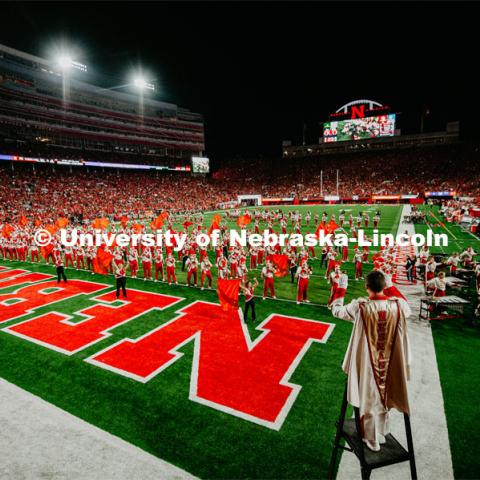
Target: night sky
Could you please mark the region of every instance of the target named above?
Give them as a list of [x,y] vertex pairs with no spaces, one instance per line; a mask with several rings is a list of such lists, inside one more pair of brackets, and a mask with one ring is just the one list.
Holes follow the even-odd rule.
[[322,121],[343,104],[358,98],[370,98],[391,106],[394,112],[399,112],[398,125],[404,133],[418,133],[422,105],[427,105],[431,111],[425,130],[443,130],[447,121],[460,120],[464,135],[476,135],[478,123],[475,105],[478,100],[478,62],[479,54],[478,13],[472,4],[446,3],[300,3],[152,3],[57,3],[38,2],[34,3],[1,3],[0,8],[0,43],[45,57],[55,43],[70,43],[81,53],[79,60],[88,65],[91,77],[107,86],[125,83],[132,68],[141,65],[153,75],[158,87],[157,98],[184,106],[205,115],[207,152],[214,159],[238,155],[279,155],[282,139],[301,143],[303,122],[307,124],[307,142],[318,142]]

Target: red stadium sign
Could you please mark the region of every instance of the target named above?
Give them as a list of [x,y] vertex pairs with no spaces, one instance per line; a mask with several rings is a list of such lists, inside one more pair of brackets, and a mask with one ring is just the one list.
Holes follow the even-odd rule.
[[373,100],[362,99],[349,102],[342,106],[334,113],[330,115],[331,119],[349,119],[366,118],[364,117],[383,115],[390,112],[390,107],[382,104]]

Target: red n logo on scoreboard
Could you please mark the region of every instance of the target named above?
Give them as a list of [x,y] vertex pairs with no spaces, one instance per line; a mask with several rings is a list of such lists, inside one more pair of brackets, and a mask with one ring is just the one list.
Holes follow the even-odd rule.
[[359,118],[364,118],[365,116],[365,104],[360,104],[362,105],[353,105],[351,108],[351,117],[352,119]]

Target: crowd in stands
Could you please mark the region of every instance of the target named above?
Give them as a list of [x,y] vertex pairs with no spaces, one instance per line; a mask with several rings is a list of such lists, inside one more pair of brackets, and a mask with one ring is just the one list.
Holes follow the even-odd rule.
[[[12,162],[0,162],[0,220],[11,219],[23,213],[29,213],[42,218],[77,215],[90,218],[100,215],[125,214],[135,215],[167,209],[172,212],[211,210],[218,208],[220,203],[234,201],[239,194],[261,194],[266,197],[318,198],[322,195],[335,195],[337,169],[339,173],[339,195],[345,197],[379,194],[423,194],[426,190],[439,191],[454,190],[459,195],[480,197],[480,170],[477,166],[479,152],[473,148],[466,152],[459,148],[440,148],[335,156],[331,155],[316,159],[265,159],[225,161],[208,177],[196,177],[184,172],[142,171],[58,166]],[[320,171],[323,171],[323,193],[320,184]]]

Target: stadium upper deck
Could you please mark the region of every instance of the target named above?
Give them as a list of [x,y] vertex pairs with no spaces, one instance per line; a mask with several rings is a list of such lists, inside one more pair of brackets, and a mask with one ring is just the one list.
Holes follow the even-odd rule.
[[113,152],[118,155],[117,160],[121,160],[122,154],[139,154],[162,158],[190,159],[191,155],[201,155],[204,150],[204,128],[202,116],[171,104],[144,97],[141,103],[136,95],[106,89],[79,80],[70,75],[65,79],[62,70],[49,61],[0,45],[0,136],[14,146],[28,143],[88,151]]

